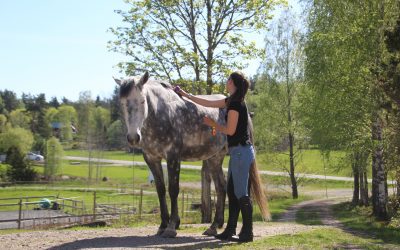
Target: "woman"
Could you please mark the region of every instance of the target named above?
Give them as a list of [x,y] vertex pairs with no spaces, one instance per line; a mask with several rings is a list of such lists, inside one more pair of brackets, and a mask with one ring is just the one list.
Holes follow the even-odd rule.
[[[230,157],[228,173],[228,181],[227,190],[229,205],[229,216],[227,225],[225,229],[222,233],[215,236],[217,238],[223,240],[232,240],[242,242],[246,242],[253,241],[252,220],[252,203],[250,199],[250,166],[254,163],[255,159],[254,149],[250,139],[250,135],[248,129],[248,111],[244,100],[249,87],[249,82],[241,72],[234,72],[229,77],[226,84],[226,88],[229,93],[229,97],[219,100],[206,100],[202,98],[194,96],[177,87],[177,93],[185,97],[198,104],[208,107],[227,108],[226,126],[217,123],[209,117],[204,117],[203,122],[214,129],[227,135]],[[243,226],[238,238],[233,237],[236,233],[237,222],[240,210],[242,212]]]

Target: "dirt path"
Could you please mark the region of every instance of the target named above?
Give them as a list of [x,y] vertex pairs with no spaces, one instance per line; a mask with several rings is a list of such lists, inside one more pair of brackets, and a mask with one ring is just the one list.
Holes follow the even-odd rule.
[[[41,231],[3,235],[0,236],[0,249],[49,249],[53,250],[64,249],[94,249],[98,248],[115,249],[186,249],[217,248],[223,245],[232,244],[237,244],[218,240],[213,237],[202,236],[201,233],[203,227],[208,225],[182,225],[183,230],[178,230],[177,238],[167,239],[154,235],[157,230],[155,226],[142,228],[99,229],[85,230],[71,230]],[[315,226],[306,226],[289,223],[277,223],[255,223],[254,228],[255,240],[264,237],[283,234],[293,234],[315,228]],[[199,227],[199,230],[193,229],[193,227]]]
[[[212,237],[202,236],[201,233],[209,224],[197,224],[195,225],[182,225],[176,238],[167,239],[154,235],[158,228],[153,226],[138,228],[117,228],[78,230],[64,230],[40,231],[0,235],[0,249],[95,249],[99,248],[112,249],[189,249],[218,248],[224,245],[233,244],[237,244],[217,240]],[[260,222],[254,223],[254,232],[255,240],[266,237],[287,234],[294,234],[322,227],[336,227],[348,232],[338,220],[334,219],[331,209],[331,205],[348,199],[348,195],[352,190],[338,190],[334,192],[330,191],[328,194],[331,199],[321,199],[320,197],[326,195],[323,191],[312,194],[319,198],[314,200],[302,202],[291,207],[282,216],[277,222],[260,223]],[[295,224],[296,213],[300,210],[318,213],[323,225],[324,226],[314,226]],[[358,249],[357,246],[346,246],[346,249]],[[238,224],[238,229],[242,226]]]

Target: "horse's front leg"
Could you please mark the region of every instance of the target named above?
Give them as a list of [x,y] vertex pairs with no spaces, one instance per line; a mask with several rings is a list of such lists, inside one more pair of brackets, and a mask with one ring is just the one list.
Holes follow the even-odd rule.
[[157,235],[161,235],[164,232],[168,225],[169,221],[169,217],[168,208],[166,202],[166,192],[163,173],[161,162],[161,159],[159,159],[153,158],[145,154],[144,155],[144,159],[148,165],[154,177],[154,179],[158,196],[160,208],[161,223],[158,230]]
[[180,224],[180,218],[178,212],[178,203],[179,185],[180,165],[180,161],[178,157],[169,157],[167,160],[168,176],[169,184],[168,188],[171,201],[171,213],[170,220],[168,226],[163,233],[161,237],[171,238],[177,236],[176,230]]

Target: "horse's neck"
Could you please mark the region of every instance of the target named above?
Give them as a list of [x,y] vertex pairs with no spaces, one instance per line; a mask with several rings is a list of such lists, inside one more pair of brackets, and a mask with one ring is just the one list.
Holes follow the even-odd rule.
[[153,114],[158,117],[158,116],[162,116],[166,114],[166,113],[170,113],[170,109],[173,109],[178,106],[183,105],[182,99],[174,92],[168,89],[161,87],[150,85],[146,90],[146,95],[148,103],[149,115]]

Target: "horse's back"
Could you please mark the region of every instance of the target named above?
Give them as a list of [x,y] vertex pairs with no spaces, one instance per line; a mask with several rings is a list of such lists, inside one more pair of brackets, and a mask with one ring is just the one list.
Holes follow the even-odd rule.
[[203,99],[210,100],[218,100],[226,98],[227,97],[221,94],[213,94],[211,95],[196,95],[196,97],[205,98]]

